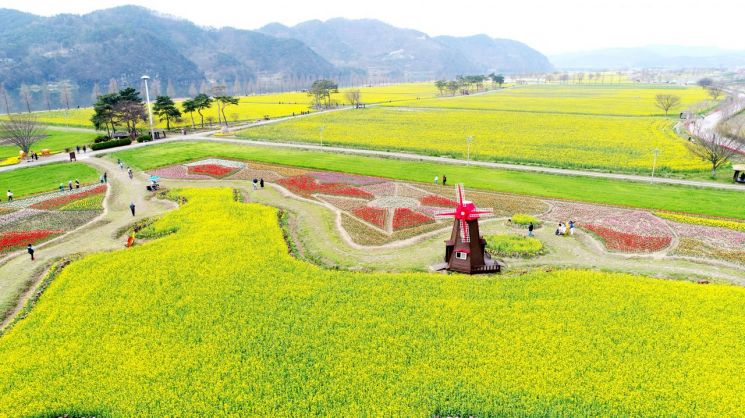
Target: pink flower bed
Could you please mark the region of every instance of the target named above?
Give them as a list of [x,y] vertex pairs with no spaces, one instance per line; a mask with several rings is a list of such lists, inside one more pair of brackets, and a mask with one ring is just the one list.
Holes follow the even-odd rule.
[[588,224],[583,227],[596,234],[604,241],[606,248],[616,251],[629,252],[654,252],[662,250],[670,245],[672,237],[650,236],[645,236],[632,233],[621,232],[601,226]]
[[457,206],[457,202],[453,200],[440,196],[436,195],[428,195],[419,199],[422,205],[428,206],[439,207],[453,207]]
[[648,212],[640,210],[634,210],[612,207],[568,202],[552,201],[553,208],[550,213],[546,215],[546,219],[554,221],[567,223],[571,220],[575,221],[578,226],[594,225],[624,233],[650,237],[665,237],[672,238],[672,233],[666,222]]
[[309,176],[296,176],[278,180],[277,183],[287,188],[291,191],[300,195],[309,196],[313,194],[324,194],[342,196],[354,197],[366,199],[370,199],[375,196],[359,188],[341,184],[325,184],[319,183],[313,178]]
[[385,209],[370,207],[367,206],[365,207],[358,208],[352,211],[354,215],[368,222],[381,228],[384,228],[387,214],[387,210]]
[[423,214],[407,208],[396,208],[394,212],[393,223],[392,227],[394,231],[424,224],[433,222],[435,220]]
[[333,172],[314,172],[309,174],[321,183],[348,184],[357,186],[361,186],[380,183],[386,181],[381,178]]
[[682,238],[691,238],[698,239],[716,248],[731,250],[741,250],[745,248],[745,233],[728,229],[690,224],[679,223],[671,221],[666,221],[669,226]]
[[206,175],[196,174],[190,174],[188,168],[182,165],[177,165],[173,166],[165,167],[149,171],[148,174],[157,176],[165,178],[178,179],[211,179],[211,177]]

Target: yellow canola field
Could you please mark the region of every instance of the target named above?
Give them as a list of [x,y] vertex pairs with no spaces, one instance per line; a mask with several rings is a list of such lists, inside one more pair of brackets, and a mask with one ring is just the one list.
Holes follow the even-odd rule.
[[589,168],[648,173],[653,169],[653,149],[660,149],[657,165],[658,172],[671,171],[696,171],[705,169],[706,165],[691,155],[685,145],[685,141],[674,134],[669,121],[659,118],[595,116],[511,112],[398,108],[369,108],[323,114],[245,130],[237,134],[244,138],[289,141],[304,141],[355,147],[405,151],[462,158],[467,158],[467,136],[475,136],[471,148],[471,159],[534,164],[571,168]]
[[448,416],[739,416],[745,397],[743,330],[745,326],[745,288],[717,285],[701,285],[602,272],[575,271],[533,272],[521,276],[477,277],[425,274],[371,274],[324,270],[289,257],[274,208],[234,202],[229,188],[182,192],[188,203],[155,223],[155,229],[177,231],[172,235],[126,250],[88,256],[71,264],[51,283],[29,314],[0,338],[0,416],[251,416]]
[[[668,115],[677,116],[682,111],[708,100],[708,94],[704,89],[697,87],[623,84],[625,85],[600,85],[596,86],[580,85],[533,85],[500,90],[474,96],[441,96],[437,99],[404,101],[391,103],[385,106],[428,107],[459,109],[584,114],[605,115],[650,116],[664,116],[664,111],[655,106],[655,97],[659,94],[669,94],[681,97],[681,104],[671,109]],[[702,108],[712,107],[709,105]]]

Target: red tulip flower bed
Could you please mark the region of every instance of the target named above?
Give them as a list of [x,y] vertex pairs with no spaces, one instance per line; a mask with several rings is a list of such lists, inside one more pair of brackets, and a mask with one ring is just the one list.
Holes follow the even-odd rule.
[[34,231],[14,232],[8,232],[0,234],[0,252],[8,251],[17,248],[26,246],[29,244],[34,244],[51,236],[63,233],[65,231],[59,230],[32,230]]
[[189,166],[188,169],[188,174],[207,175],[216,178],[222,178],[227,176],[239,170],[233,167],[228,167],[220,165],[214,164],[203,164],[205,165]]
[[396,208],[394,214],[393,223],[392,227],[394,231],[433,222],[433,219],[423,214],[407,208]]
[[368,222],[381,228],[384,228],[387,214],[388,211],[385,209],[366,206],[359,208],[353,210],[354,215]]
[[626,233],[595,225],[583,225],[583,227],[597,235],[604,241],[606,248],[617,251],[628,252],[654,252],[659,251],[669,246],[672,240],[672,237],[654,236],[644,236],[630,233]]
[[313,178],[308,176],[293,176],[295,177],[283,178],[276,182],[294,193],[305,196],[309,196],[313,194],[322,194],[342,196],[353,197],[367,199],[373,199],[373,195],[361,189],[347,185],[331,183],[327,184],[320,183]]
[[107,186],[102,184],[86,191],[77,193],[72,192],[68,195],[64,195],[37,203],[31,206],[32,209],[49,210],[56,209],[67,204],[67,203],[93,195],[104,193]]
[[453,207],[457,206],[457,202],[447,198],[441,196],[435,195],[427,195],[420,199],[421,204],[425,206],[444,207]]

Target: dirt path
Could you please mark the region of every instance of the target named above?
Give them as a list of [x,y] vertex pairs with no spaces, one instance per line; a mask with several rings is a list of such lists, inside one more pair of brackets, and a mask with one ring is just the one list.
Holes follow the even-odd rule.
[[[176,207],[175,203],[155,199],[151,200],[146,199],[150,193],[145,190],[148,176],[144,173],[138,173],[133,180],[129,179],[125,171],[120,170],[116,163],[105,159],[91,158],[84,161],[99,170],[108,172],[109,187],[104,204],[104,213],[93,221],[71,232],[37,247],[36,261],[31,262],[24,250],[10,255],[0,267],[0,315],[12,306],[20,307],[24,303],[16,303],[22,290],[26,288],[33,289],[40,278],[40,271],[45,270],[54,260],[75,254],[124,249],[124,239],[114,237],[117,230],[139,219],[160,214]],[[132,217],[129,207],[130,202],[135,202],[137,217]],[[27,290],[21,297],[21,302],[32,292]]]

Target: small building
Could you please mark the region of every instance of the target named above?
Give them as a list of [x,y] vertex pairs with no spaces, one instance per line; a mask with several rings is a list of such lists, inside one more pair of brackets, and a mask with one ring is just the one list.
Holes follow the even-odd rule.
[[733,181],[737,183],[745,183],[745,164],[734,164],[732,167],[734,172],[733,177]]

